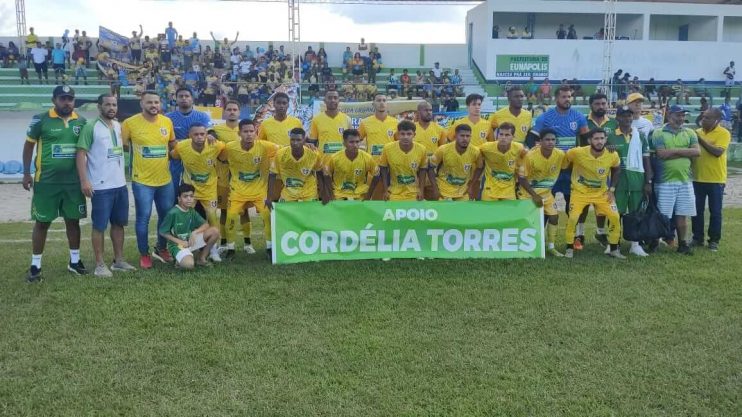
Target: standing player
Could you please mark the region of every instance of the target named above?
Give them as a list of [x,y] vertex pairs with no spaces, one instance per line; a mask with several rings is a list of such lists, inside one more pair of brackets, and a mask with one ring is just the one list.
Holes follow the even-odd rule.
[[540,146],[534,148],[527,153],[519,170],[520,198],[532,197],[537,206],[544,206],[544,213],[547,219],[546,232],[547,253],[556,257],[563,257],[564,255],[557,251],[555,247],[559,216],[554,196],[551,190],[559,175],[564,162],[565,156],[564,152],[556,147],[557,133],[552,129],[546,129],[540,132]]
[[429,170],[429,177],[433,185],[434,195],[443,200],[463,201],[475,199],[478,191],[473,185],[474,171],[482,172],[483,163],[480,148],[470,145],[471,135],[471,129],[468,125],[462,124],[455,128],[454,142],[445,144],[438,148],[431,159],[431,166]]
[[[76,164],[83,193],[91,200],[92,233],[91,238],[96,264],[94,275],[101,277],[112,277],[112,271],[131,271],[136,269],[125,261],[123,252],[124,240],[124,226],[128,224],[129,202],[125,173],[123,148],[121,142],[121,125],[115,120],[118,108],[116,97],[110,94],[101,94],[98,99],[99,118],[84,125],[77,144]],[[104,261],[104,233],[110,221],[110,233],[114,256],[114,261],[109,270]]]
[[505,122],[500,125],[497,131],[497,141],[484,144],[480,148],[484,164],[485,178],[480,197],[481,201],[516,200],[516,184],[518,171],[526,152],[524,145],[513,141],[515,128],[511,123]]
[[[176,110],[165,114],[172,122],[175,138],[178,142],[189,138],[189,128],[195,123],[199,123],[205,126],[210,130],[213,126],[209,115],[203,112],[194,109],[194,102],[191,90],[186,87],[179,87],[175,93],[177,108]],[[181,161],[177,160],[170,160],[170,169],[173,185],[174,200],[177,195],[183,171],[183,167]],[[211,130],[207,138],[211,144],[214,140]]]
[[325,111],[313,117],[311,122],[308,142],[314,144],[322,157],[323,163],[327,163],[331,156],[343,149],[344,139],[343,131],[351,128],[351,120],[349,116],[343,113],[338,110],[339,100],[339,95],[337,91],[328,89],[325,94],[324,101],[326,107]]
[[[395,117],[389,116],[387,112],[387,99],[386,95],[379,93],[374,96],[373,106],[375,114],[365,118],[360,122],[359,131],[362,141],[365,141],[365,150],[373,156],[375,162],[378,164],[381,158],[382,151],[385,145],[394,141],[398,123]],[[375,191],[376,182],[372,181],[370,192],[374,200],[381,200],[384,196],[381,187]]]
[[[226,226],[230,184],[230,172],[228,163],[217,159],[216,165],[217,177],[217,206],[220,210],[219,227],[221,239],[221,248],[226,250],[225,246],[227,242]],[[234,100],[229,100],[226,104],[224,110],[225,123],[215,125],[213,129],[216,139],[226,144],[240,141],[238,122],[239,123],[240,112],[239,103]],[[245,251],[248,253],[255,253],[250,241],[251,227],[249,216],[245,215],[241,220],[243,231],[245,238]]]
[[481,117],[481,108],[483,100],[483,96],[476,94],[471,94],[466,97],[467,113],[466,117],[456,120],[448,130],[448,137],[455,137],[455,128],[459,125],[464,124],[469,126],[472,132],[470,144],[479,147],[488,141],[493,139],[493,134],[490,126],[490,122]]
[[515,126],[514,142],[524,144],[526,136],[532,125],[532,115],[530,111],[523,109],[523,103],[526,97],[521,86],[514,85],[507,92],[508,106],[501,109],[491,115],[491,130],[493,131],[499,127],[502,123],[509,122]]
[[[247,216],[249,206],[254,206],[263,221],[267,252],[269,256],[272,247],[271,234],[270,212],[265,206],[267,198],[268,174],[271,162],[280,147],[276,144],[266,141],[256,140],[256,130],[254,122],[248,119],[239,121],[240,141],[230,142],[222,152],[219,159],[228,162],[231,176],[230,183],[229,204],[227,222],[227,259],[233,258],[235,253],[236,227],[238,220]],[[249,233],[243,235],[245,242],[245,252],[254,254]]]
[[[289,133],[290,145],[277,151],[275,158],[271,164],[268,182],[268,196],[273,195],[276,180],[280,179],[284,185],[279,202],[314,201],[318,199],[318,180],[322,185],[322,167],[320,155],[305,145],[305,131],[300,128],[294,128]],[[266,201],[267,208],[272,208],[272,201]]]
[[[35,222],[32,234],[32,253],[31,266],[28,271],[27,282],[41,282],[41,261],[48,230],[53,220],[60,216],[64,219],[68,239],[70,258],[67,270],[78,275],[86,274],[87,270],[80,259],[80,234],[79,219],[86,217],[86,201],[81,189],[76,164],[76,147],[81,129],[87,122],[74,111],[75,91],[68,86],[58,86],[53,90],[52,97],[53,109],[33,117],[27,132],[27,137],[23,151],[23,186],[28,192],[33,188],[33,195],[31,205],[31,216]],[[31,177],[31,164],[34,148],[36,148],[35,175]]]
[[258,136],[258,140],[265,140],[276,144],[282,147],[289,146],[289,134],[292,129],[298,128],[302,128],[302,123],[298,118],[288,115],[289,99],[288,95],[282,92],[274,93],[273,100],[274,112],[271,118],[264,120],[260,125]]
[[[122,141],[125,150],[131,151],[132,187],[136,213],[135,229],[140,257],[140,268],[149,270],[152,266],[148,242],[148,228],[154,201],[158,216],[158,229],[175,199],[174,191],[169,165],[169,148],[176,145],[172,121],[168,118],[160,114],[160,97],[155,91],[144,91],[139,102],[143,112],[126,119],[122,124]],[[158,234],[156,247],[151,255],[165,263],[171,263],[173,259],[167,249],[165,239]]]
[[[565,152],[575,147],[580,137],[588,132],[587,121],[584,115],[571,108],[572,92],[570,85],[561,85],[556,92],[556,106],[543,113],[537,118],[526,142],[533,147],[532,141],[539,139],[539,132],[547,128],[552,129],[557,132],[557,147]],[[562,193],[566,203],[567,215],[570,209],[571,174],[569,170],[564,170],[559,176],[552,190],[552,194]],[[582,241],[573,243],[576,250],[582,249]],[[577,229],[577,235],[584,235],[584,230]]]
[[[447,143],[447,134],[446,130],[433,120],[433,113],[431,104],[426,101],[422,101],[417,105],[418,120],[415,124],[416,128],[414,141],[425,147],[428,158],[430,159],[439,147]],[[424,189],[425,199],[437,200],[434,194],[434,184],[436,181],[433,175],[426,178]]]
[[[616,203],[619,214],[623,215],[637,211],[641,205],[644,195],[651,193],[652,187],[652,172],[647,138],[636,128],[632,128],[633,112],[628,106],[622,106],[617,109],[616,119],[619,124],[612,134],[608,134],[607,145],[609,150],[615,150],[620,158],[621,173],[619,182],[615,191]],[[641,257],[648,256],[638,242],[631,242],[630,253]]]
[[429,164],[425,149],[422,145],[414,142],[415,130],[414,123],[404,120],[397,125],[397,141],[384,145],[379,163],[380,175],[373,178],[368,196],[369,199],[373,190],[380,177],[383,182],[382,189],[386,189],[386,184],[390,184],[388,192],[384,192],[385,200],[396,201],[408,201],[423,200],[423,185]]
[[369,180],[378,174],[378,168],[371,155],[364,151],[360,150],[360,133],[354,129],[348,129],[343,132],[344,149],[329,157],[324,167],[325,185],[325,191],[322,197],[325,204],[329,201],[337,199],[344,200],[359,200],[366,199],[369,188]]
[[[620,178],[620,158],[616,152],[607,152],[605,148],[606,138],[605,132],[601,129],[595,129],[588,134],[590,146],[573,148],[567,151],[565,165],[573,165],[571,176],[572,198],[570,202],[569,217],[566,229],[565,239],[567,246],[565,257],[573,258],[575,233],[578,219],[585,206],[592,205],[597,213],[606,216],[608,223],[608,239],[610,247],[609,256],[620,259],[627,259],[620,253],[619,244],[621,232],[619,215],[616,207],[614,194]],[[611,186],[606,187],[610,178]]]
[[[189,130],[189,139],[178,142],[170,154],[173,160],[181,160],[184,168],[183,183],[194,185],[195,191],[195,207],[201,216],[205,217],[210,226],[217,227],[219,223],[217,213],[217,174],[216,170],[217,158],[226,145],[222,142],[217,141],[212,144],[207,143],[206,137],[207,133],[207,127],[199,123],[194,123]],[[217,246],[212,246],[210,256],[212,261],[221,262]]]

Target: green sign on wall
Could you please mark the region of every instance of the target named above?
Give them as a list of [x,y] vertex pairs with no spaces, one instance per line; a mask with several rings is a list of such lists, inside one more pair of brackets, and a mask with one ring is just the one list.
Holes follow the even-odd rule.
[[536,78],[543,78],[549,76],[549,55],[496,55],[496,76],[506,78],[528,78],[532,76]]

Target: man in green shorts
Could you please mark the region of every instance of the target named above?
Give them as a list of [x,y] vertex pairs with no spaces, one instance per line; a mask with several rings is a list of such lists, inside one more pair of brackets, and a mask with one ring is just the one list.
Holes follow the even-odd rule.
[[[652,172],[647,139],[637,128],[632,128],[633,114],[632,110],[625,105],[617,109],[616,120],[619,126],[608,136],[607,147],[610,151],[618,152],[621,162],[621,175],[615,194],[616,204],[619,214],[623,215],[638,210],[645,195],[651,193]],[[642,257],[648,256],[638,242],[631,242],[630,254]]]
[[[32,234],[32,262],[27,277],[28,282],[37,282],[41,280],[41,260],[49,227],[52,221],[60,216],[64,219],[69,244],[70,258],[67,269],[77,275],[87,274],[87,270],[80,259],[80,234],[79,219],[86,217],[86,201],[81,189],[76,164],[76,146],[82,127],[86,124],[86,120],[74,112],[75,96],[74,90],[68,86],[57,86],[53,91],[52,102],[55,108],[33,117],[27,132],[27,137],[23,151],[23,188],[29,191],[33,188],[31,215],[35,223]],[[31,161],[34,153],[36,147],[35,164],[35,175],[31,176]]]

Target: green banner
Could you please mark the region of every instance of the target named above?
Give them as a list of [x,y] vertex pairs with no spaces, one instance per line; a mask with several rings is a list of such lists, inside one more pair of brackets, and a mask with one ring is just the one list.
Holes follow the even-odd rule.
[[355,201],[334,201],[326,205],[316,202],[275,203],[271,213],[273,252],[273,264],[282,264],[314,261],[393,258],[543,258],[545,254],[542,208],[538,208],[529,199],[516,201],[480,202],[423,201],[415,202]]
[[549,55],[496,55],[496,77],[513,78],[528,78],[532,76],[536,78],[542,78],[549,77]]

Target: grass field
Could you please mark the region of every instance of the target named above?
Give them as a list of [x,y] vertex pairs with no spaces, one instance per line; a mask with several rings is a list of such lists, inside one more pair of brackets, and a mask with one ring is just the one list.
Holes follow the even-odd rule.
[[[188,273],[158,264],[155,270],[103,279],[70,276],[65,272],[66,248],[61,224],[55,224],[44,258],[44,283],[30,286],[22,280],[29,261],[30,223],[0,224],[3,263],[0,267],[0,415],[15,416],[151,416],[335,416],[738,416],[742,414],[742,254],[742,209],[725,210],[725,236],[718,254],[699,249],[689,258],[666,251],[646,259],[610,260],[593,243],[573,260],[517,261],[408,261],[305,264],[273,267],[261,255],[242,256],[230,264]],[[84,261],[94,267],[85,227]],[[130,262],[135,260],[134,239],[126,241]]]

